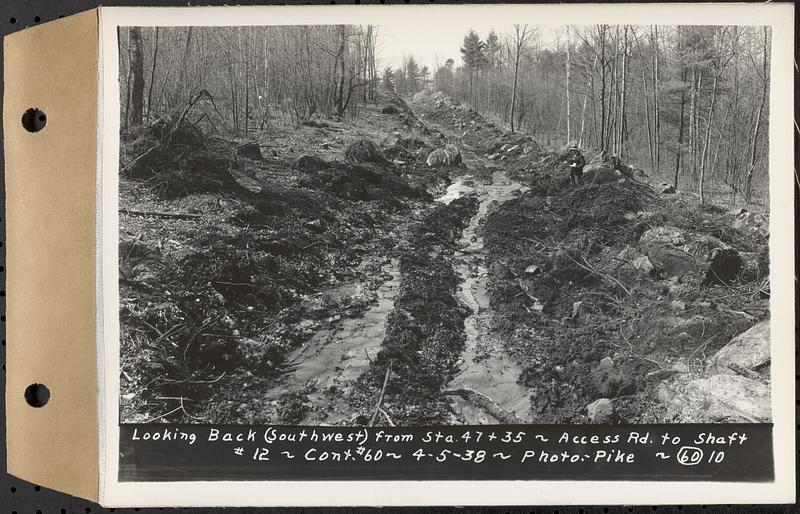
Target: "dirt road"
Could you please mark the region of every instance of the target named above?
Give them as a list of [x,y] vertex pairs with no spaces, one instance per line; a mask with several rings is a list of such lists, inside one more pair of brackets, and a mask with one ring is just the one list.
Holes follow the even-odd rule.
[[[530,137],[501,130],[471,110],[441,95],[430,95],[413,104],[394,99],[394,114],[367,113],[376,144],[364,140],[361,130],[340,121],[333,132],[315,128],[304,140],[318,145],[326,158],[304,155],[288,166],[285,160],[233,161],[237,176],[214,176],[229,192],[206,193],[206,183],[184,184],[157,198],[134,183],[122,182],[136,192],[121,202],[161,211],[200,212],[190,219],[124,218],[123,232],[137,238],[121,242],[123,346],[123,420],[354,425],[405,425],[762,420],[768,418],[769,363],[759,363],[740,386],[751,403],[728,408],[731,398],[711,398],[706,380],[732,380],[708,369],[709,358],[728,341],[768,315],[767,245],[762,225],[751,231],[732,227],[718,208],[658,196],[625,166],[599,160],[581,188],[571,187],[557,150],[543,150]],[[662,253],[648,255],[649,242],[666,238],[672,255],[688,255],[697,265],[685,276],[670,276]],[[458,148],[460,158],[441,167],[424,164],[432,150]],[[747,263],[733,273],[725,267],[742,255]],[[187,186],[205,188],[186,195]]]

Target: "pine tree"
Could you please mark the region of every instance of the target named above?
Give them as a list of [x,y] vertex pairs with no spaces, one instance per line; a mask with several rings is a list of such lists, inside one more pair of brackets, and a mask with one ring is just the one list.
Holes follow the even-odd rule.
[[394,72],[391,67],[386,67],[383,71],[382,82],[384,89],[388,92],[394,94],[396,93],[396,86],[394,76]]
[[417,92],[420,79],[420,69],[413,56],[408,56],[405,60],[406,92]]
[[469,74],[469,90],[470,102],[473,102],[473,95],[474,77],[475,71],[483,66],[487,60],[484,51],[485,45],[474,30],[470,30],[468,34],[465,36],[463,45],[460,50],[465,67]]
[[502,45],[498,36],[494,30],[489,32],[484,45],[485,62],[488,67],[493,70],[500,68],[503,64],[502,59]]

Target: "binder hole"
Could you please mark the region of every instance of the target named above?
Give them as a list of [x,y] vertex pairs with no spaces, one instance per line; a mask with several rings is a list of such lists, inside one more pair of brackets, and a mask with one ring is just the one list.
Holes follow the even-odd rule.
[[47,121],[47,117],[44,112],[37,108],[28,108],[22,116],[22,126],[28,131],[34,133],[40,131],[45,128]]
[[35,16],[34,18],[34,22],[36,23],[40,22],[41,18],[39,16]]
[[15,24],[17,20],[16,19],[15,17],[11,17],[9,21],[10,21],[11,24]]
[[40,408],[48,403],[50,396],[49,389],[43,384],[35,383],[28,386],[25,391],[24,396],[27,403],[34,408]]

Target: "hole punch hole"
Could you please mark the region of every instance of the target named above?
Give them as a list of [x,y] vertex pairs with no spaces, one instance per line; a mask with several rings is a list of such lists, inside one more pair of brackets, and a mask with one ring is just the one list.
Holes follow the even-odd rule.
[[28,131],[33,133],[41,131],[45,128],[47,121],[47,115],[41,110],[37,108],[28,108],[22,116],[22,126]]
[[48,388],[43,384],[35,383],[28,386],[25,391],[24,396],[26,401],[31,407],[40,408],[46,405],[50,398],[50,393]]

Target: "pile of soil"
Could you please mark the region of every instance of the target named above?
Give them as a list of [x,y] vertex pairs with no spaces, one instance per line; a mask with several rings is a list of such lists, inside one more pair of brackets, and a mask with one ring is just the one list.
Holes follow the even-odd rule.
[[[560,161],[555,153],[544,157],[526,173],[531,189],[519,198],[504,203],[490,213],[482,232],[488,253],[490,298],[495,328],[506,341],[507,350],[525,366],[520,381],[532,390],[531,402],[535,420],[546,423],[587,422],[657,422],[663,409],[656,401],[655,388],[665,377],[686,367],[700,370],[705,357],[768,313],[762,291],[766,240],[724,225],[717,212],[661,199],[647,186],[631,179],[572,188],[567,177],[559,172]],[[647,230],[664,225],[673,225],[722,240],[737,253],[761,255],[762,264],[736,276],[736,289],[702,280],[704,275],[673,277],[653,273],[653,266],[639,248],[639,239]],[[613,416],[590,420],[586,406],[599,399],[612,400]]]
[[[464,343],[464,320],[468,314],[468,309],[457,301],[456,292],[460,279],[453,269],[453,256],[460,234],[477,211],[479,201],[474,197],[462,197],[447,205],[439,204],[411,231],[410,246],[401,256],[401,288],[388,321],[386,335],[377,358],[360,380],[353,401],[360,410],[372,411],[383,387],[387,369],[392,366],[381,407],[395,424],[408,425],[446,424],[449,418],[448,403],[441,390],[453,374]],[[379,417],[378,423],[386,426],[387,420]]]
[[253,157],[241,156],[235,143],[205,133],[195,126],[179,119],[164,118],[147,127],[140,127],[121,134],[120,173],[127,178],[144,182],[162,198],[173,198],[196,193],[226,191],[237,191],[241,189],[240,178],[231,173],[231,168],[244,169],[243,165],[236,163],[241,159],[249,159]]
[[347,163],[331,162],[322,169],[315,170],[301,176],[299,182],[304,187],[322,190],[333,194],[341,198],[358,201],[383,200],[389,203],[398,203],[398,198],[408,198],[431,199],[426,190],[411,186],[408,181],[393,167],[384,162],[383,166],[368,164],[355,165]]

